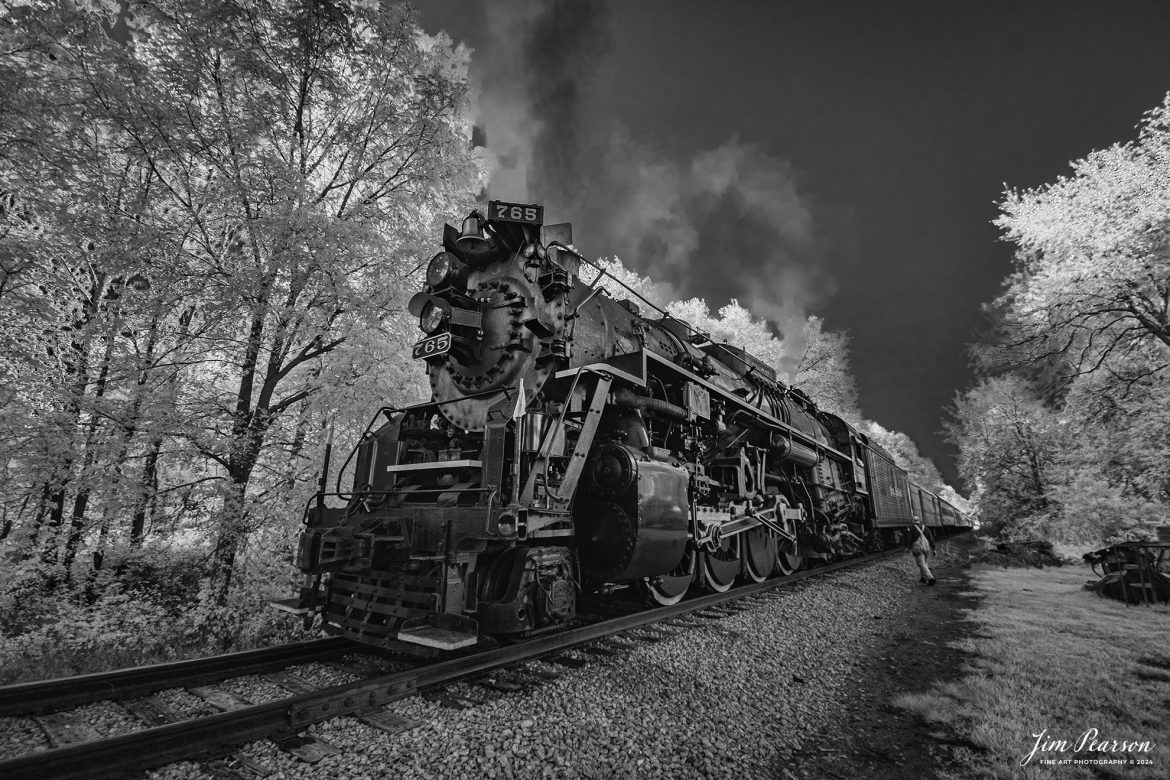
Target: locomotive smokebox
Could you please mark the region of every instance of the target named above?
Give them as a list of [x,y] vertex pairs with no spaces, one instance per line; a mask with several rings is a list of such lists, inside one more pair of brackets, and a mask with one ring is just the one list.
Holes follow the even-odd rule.
[[622,444],[608,444],[600,447],[587,468],[590,477],[574,513],[578,523],[578,539],[582,569],[592,578],[600,582],[627,582],[673,570],[681,561],[685,551],[689,526],[688,473],[684,468],[651,459],[641,452]]
[[[570,256],[558,251],[555,257],[536,237],[543,234],[543,209],[535,205],[491,201],[487,217],[475,210],[463,222],[461,230],[447,224],[444,234],[444,251],[432,257],[427,267],[426,287],[410,301],[410,311],[419,317],[420,328],[428,336],[414,346],[414,357],[426,360],[433,400],[441,402],[440,413],[454,426],[468,432],[483,432],[489,408],[514,398],[513,389],[524,388],[524,405],[532,402],[551,374],[568,362],[571,342],[565,327],[572,315],[567,308],[567,295],[576,279],[556,261]],[[572,238],[567,226],[550,226],[548,236]]]

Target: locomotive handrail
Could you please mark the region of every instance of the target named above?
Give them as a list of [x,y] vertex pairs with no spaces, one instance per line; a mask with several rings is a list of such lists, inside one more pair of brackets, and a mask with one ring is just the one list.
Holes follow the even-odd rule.
[[306,500],[306,508],[302,518],[302,524],[308,525],[308,518],[313,505],[319,496],[323,498],[334,497],[349,502],[359,497],[389,497],[395,495],[401,495],[408,492],[412,495],[438,493],[460,493],[485,492],[494,494],[498,489],[488,486],[479,486],[481,487],[416,488],[409,491],[397,490],[367,491],[360,493],[350,493],[336,492],[318,493]]
[[821,442],[798,428],[777,418],[764,409],[750,404],[745,399],[727,391],[681,366],[670,362],[660,355],[650,350],[641,350],[648,359],[656,360],[672,370],[685,374],[688,379],[697,383],[743,410],[756,417],[765,424],[783,432],[807,445],[835,454],[847,460],[850,456],[829,444]]
[[[620,279],[614,276],[578,251],[558,241],[550,241],[548,246],[564,250],[591,267],[598,272],[598,276],[588,285],[592,289],[604,276],[608,276],[619,284],[643,303],[658,313],[663,318],[670,318],[680,323],[689,331],[710,341],[710,335],[699,330],[688,322],[672,315],[667,311],[651,301]],[[594,297],[602,288],[598,288],[574,308],[573,315],[586,303]]]
[[[558,430],[564,425],[567,412],[570,404],[566,402],[562,407],[555,426],[550,426],[542,435],[533,466],[535,470],[536,462],[544,459],[543,471],[546,492],[558,501],[563,502],[567,500],[547,484],[547,475],[549,462],[547,453],[545,452],[546,446],[550,441],[554,430]],[[572,382],[566,395],[567,399],[571,400],[581,376],[585,373],[595,374],[602,377],[608,376],[605,372],[596,369],[589,366],[580,366],[574,374]],[[526,481],[523,492],[527,496],[530,482],[534,488],[535,473],[531,473]]]
[[[425,401],[398,407],[382,406],[375,413],[359,437],[358,443],[349,454],[339,470],[335,482],[335,493],[321,495],[335,495],[342,496],[347,495],[341,491],[341,481],[346,469],[352,461],[366,436],[370,434],[374,424],[380,416],[385,415],[389,423],[393,421],[393,415],[397,413],[430,406],[436,407],[460,401],[493,395],[502,392],[508,400],[512,399],[510,393],[512,388],[504,387],[496,390],[492,390],[461,396],[443,401]],[[355,493],[351,493],[346,500],[350,500]]]

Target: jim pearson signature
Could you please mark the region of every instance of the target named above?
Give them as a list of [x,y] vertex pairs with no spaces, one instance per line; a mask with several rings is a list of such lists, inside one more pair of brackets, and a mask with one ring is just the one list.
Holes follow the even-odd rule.
[[1051,763],[1051,760],[1046,760],[1045,754],[1057,753],[1064,754],[1071,752],[1075,754],[1086,753],[1092,754],[1119,753],[1131,754],[1151,752],[1157,744],[1149,741],[1132,741],[1109,739],[1098,739],[1099,731],[1095,728],[1090,728],[1073,741],[1049,738],[1047,729],[1031,735],[1036,741],[1030,753],[1020,763],[1021,768],[1031,763],[1034,757],[1041,756],[1041,763]]

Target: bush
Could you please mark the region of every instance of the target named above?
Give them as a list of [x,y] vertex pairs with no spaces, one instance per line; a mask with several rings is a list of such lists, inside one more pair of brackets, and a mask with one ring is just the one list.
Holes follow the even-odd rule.
[[993,541],[984,539],[980,547],[972,552],[969,563],[990,563],[1004,568],[1019,567],[1044,568],[1045,566],[1056,567],[1072,564],[1079,562],[1057,551],[1053,542],[1046,540]]
[[71,675],[174,660],[311,638],[298,621],[268,607],[268,601],[293,593],[293,571],[285,562],[261,557],[242,566],[225,608],[208,610],[201,607],[200,591],[207,552],[197,547],[124,551],[109,557],[105,568],[77,587],[49,586],[50,578],[34,565],[11,573],[0,592],[0,684]]

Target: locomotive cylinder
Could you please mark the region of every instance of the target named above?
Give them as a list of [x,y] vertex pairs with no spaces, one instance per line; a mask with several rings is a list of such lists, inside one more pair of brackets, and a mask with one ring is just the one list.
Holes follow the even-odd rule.
[[582,568],[596,580],[614,582],[631,581],[674,569],[684,556],[689,528],[688,470],[654,460],[624,444],[607,444],[600,448],[591,465],[591,479],[582,492],[577,512],[579,528],[580,556]]

